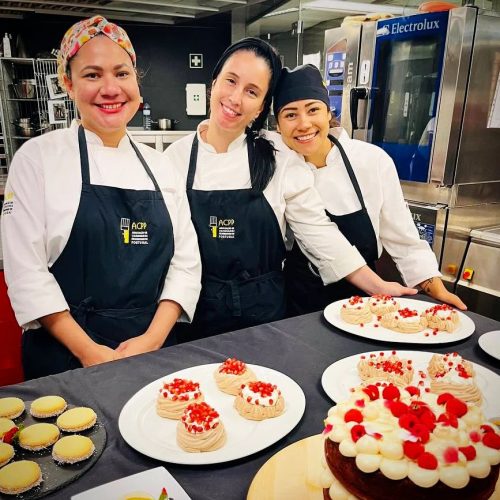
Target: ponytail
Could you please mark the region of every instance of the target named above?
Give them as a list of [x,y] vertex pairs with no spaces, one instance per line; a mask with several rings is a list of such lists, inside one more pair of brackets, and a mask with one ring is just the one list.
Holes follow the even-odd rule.
[[267,186],[275,173],[276,167],[275,149],[273,144],[267,139],[251,128],[247,128],[246,133],[247,141],[251,142],[253,149],[253,160],[250,165],[250,174],[252,190],[260,194]]

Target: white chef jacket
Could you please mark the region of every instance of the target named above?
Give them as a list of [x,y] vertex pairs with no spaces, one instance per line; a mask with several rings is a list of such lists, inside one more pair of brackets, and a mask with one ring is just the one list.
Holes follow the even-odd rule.
[[[345,130],[339,127],[329,131],[338,139],[350,161],[358,182],[376,236],[379,257],[384,247],[394,261],[406,284],[412,287],[431,277],[441,276],[435,256],[428,243],[420,238],[403,195],[395,166],[391,158],[384,150],[367,142],[351,139]],[[344,215],[360,210],[361,206],[348,175],[338,148],[332,147],[326,159],[326,166],[317,169],[313,164],[308,164],[314,176],[314,183],[324,202],[328,211],[334,215]],[[278,149],[289,150],[278,133],[273,132],[269,134]]]
[[[337,281],[366,264],[356,248],[349,243],[336,226],[325,214],[324,205],[313,185],[313,176],[296,154],[288,150],[276,152],[276,172],[264,191],[264,195],[275,214],[284,239],[287,221],[290,226],[300,246],[311,261],[316,265],[325,284]],[[218,154],[215,149],[201,138],[200,131],[208,125],[206,120],[200,124],[197,131],[199,143],[197,166],[193,189],[206,191],[244,189],[251,188],[251,182],[245,133],[241,135],[230,144],[227,152]],[[187,178],[191,148],[194,137],[194,133],[175,142],[163,152],[167,160],[173,165],[183,178]]]
[[[59,286],[49,269],[59,257],[68,241],[79,204],[82,183],[78,139],[78,122],[74,121],[70,128],[54,131],[28,141],[18,150],[11,164],[5,190],[5,200],[1,220],[1,228],[5,274],[9,295],[18,323],[25,329],[40,327],[36,319],[49,314],[70,309]],[[193,317],[201,286],[201,263],[195,230],[191,222],[190,211],[185,189],[185,182],[171,169],[165,169],[165,160],[160,153],[145,145],[136,144],[151,170],[160,188],[172,222],[174,238],[174,252],[159,300],[169,299],[179,303],[184,310],[180,321],[190,321]],[[90,180],[92,184],[140,190],[154,190],[154,186],[126,136],[120,142],[117,148],[105,147],[98,135],[85,130],[89,157]]]

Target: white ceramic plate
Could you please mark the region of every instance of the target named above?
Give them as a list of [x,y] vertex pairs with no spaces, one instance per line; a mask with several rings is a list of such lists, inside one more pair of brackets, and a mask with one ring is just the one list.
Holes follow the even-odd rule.
[[[350,389],[359,385],[361,381],[358,375],[357,365],[362,355],[368,356],[373,353],[377,355],[382,352],[388,355],[393,351],[375,351],[357,354],[340,360],[327,367],[323,373],[321,381],[323,387],[328,396],[335,402],[339,402],[348,399],[350,395]],[[498,396],[498,389],[500,386],[500,376],[488,369],[473,362],[474,369],[476,374],[476,382],[483,395],[483,412],[487,418],[496,417],[500,415],[500,399]],[[418,371],[422,370],[426,373],[429,361],[434,353],[430,352],[410,351],[396,350],[397,354],[400,358],[407,359],[412,359],[415,374],[414,377],[414,384],[418,379]]]
[[[259,380],[276,384],[281,391],[285,401],[285,412],[278,417],[256,422],[245,419],[233,408],[234,397],[221,392],[216,386],[213,373],[220,364],[207,364],[181,370],[163,377],[149,384],[135,394],[124,406],[120,414],[118,423],[121,435],[130,446],[145,455],[165,462],[194,465],[220,463],[248,456],[270,446],[289,433],[301,419],[305,409],[305,396],[299,385],[289,377],[278,371],[257,365],[248,365],[254,372]],[[227,434],[227,441],[223,447],[215,451],[199,453],[190,453],[183,450],[176,444],[176,427],[178,421],[162,418],[156,414],[156,397],[163,382],[172,380],[177,377],[190,379],[198,382],[207,402],[219,412]]]
[[[441,344],[459,341],[469,337],[475,332],[475,324],[469,317],[457,310],[461,322],[459,326],[455,331],[451,333],[439,331],[436,336],[432,334],[432,329],[426,329],[422,332],[410,334],[402,333],[387,329],[381,326],[377,327],[372,326],[379,323],[373,314],[374,321],[366,324],[363,327],[345,322],[340,316],[340,310],[342,306],[349,299],[344,299],[328,305],[324,311],[324,315],[327,321],[334,326],[342,330],[355,335],[373,340],[396,343],[431,344]],[[406,307],[417,310],[420,313],[436,304],[424,301],[402,298],[395,298],[402,308]],[[429,334],[427,337],[425,333]]]
[[485,352],[500,361],[500,330],[488,332],[480,336],[478,342],[480,346]]

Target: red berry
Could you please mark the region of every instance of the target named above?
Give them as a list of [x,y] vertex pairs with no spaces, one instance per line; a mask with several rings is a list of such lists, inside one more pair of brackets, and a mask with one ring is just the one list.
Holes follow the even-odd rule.
[[379,397],[379,390],[377,386],[372,384],[373,385],[369,385],[362,389],[364,393],[368,395],[371,401],[377,400]]
[[500,437],[498,434],[491,432],[487,432],[483,437],[482,442],[485,446],[498,450],[500,449]]
[[419,417],[420,423],[428,428],[431,433],[434,429],[436,425],[436,418],[433,412],[429,410],[425,412]]
[[409,408],[405,403],[398,401],[391,401],[389,407],[389,408],[391,412],[394,417],[398,418],[405,414],[409,412]]
[[417,459],[425,450],[424,446],[421,443],[417,442],[405,441],[403,444],[404,455],[413,460]]
[[399,425],[400,427],[409,431],[412,432],[413,429],[419,422],[417,417],[409,413],[402,415],[399,419]]
[[361,412],[359,410],[355,409],[350,409],[352,410],[347,411],[345,415],[344,416],[344,420],[346,423],[352,421],[359,423],[363,422],[363,416]]
[[357,442],[362,436],[366,434],[366,432],[364,426],[357,424],[358,425],[354,425],[351,429],[351,437],[353,441],[353,442]]
[[450,399],[454,398],[454,396],[452,394],[448,393],[443,393],[439,395],[437,399],[437,403],[440,405],[446,404],[446,402]]
[[469,434],[471,441],[476,443],[481,441],[481,436],[478,431],[473,431]]
[[457,448],[453,447],[449,447],[444,451],[443,455],[445,462],[449,464],[458,462],[459,459],[458,452]]
[[437,459],[432,453],[426,452],[422,452],[424,453],[420,454],[417,460],[417,464],[422,468],[430,470],[434,470],[437,469],[438,463]]
[[16,426],[13,427],[3,435],[3,437],[0,441],[2,441],[7,444],[11,444],[16,434],[19,430],[20,429]]
[[467,404],[460,400],[456,398],[449,398],[445,405],[446,409],[448,413],[456,415],[459,418],[463,416],[467,413],[468,409]]
[[428,428],[424,425],[420,423],[416,423],[411,430],[412,435],[413,435],[418,438],[419,442],[423,443],[424,444],[428,442],[430,437],[430,433]]
[[459,447],[459,451],[463,453],[467,460],[468,461],[474,460],[476,456],[476,451],[474,447],[475,446],[469,445],[471,446],[463,447]]
[[409,386],[404,389],[411,395],[409,396],[420,396],[420,389],[414,386]]
[[455,428],[458,428],[458,420],[456,416],[452,414],[450,414],[444,413],[439,416],[437,422],[447,426],[451,426]]
[[364,408],[365,406],[365,401],[364,399],[360,399],[355,401],[355,405],[361,408]]
[[393,385],[388,385],[390,386],[385,387],[382,392],[382,397],[385,399],[392,400],[401,398],[400,397],[400,392],[397,387]]
[[491,433],[495,432],[493,428],[489,425],[485,424],[483,426],[482,424],[480,428],[483,433]]

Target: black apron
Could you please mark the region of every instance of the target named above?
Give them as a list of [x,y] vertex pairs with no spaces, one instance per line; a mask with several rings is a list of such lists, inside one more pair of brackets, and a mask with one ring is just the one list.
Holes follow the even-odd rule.
[[[364,293],[344,279],[332,284],[324,286],[317,269],[308,260],[295,242],[291,251],[287,253],[285,264],[285,272],[287,299],[287,316],[293,316],[323,310],[329,303],[355,295],[364,295]],[[351,164],[340,142],[334,136],[328,135],[329,139],[339,150],[351,182],[361,206],[360,210],[349,214],[341,215],[334,215],[326,211],[331,221],[337,224],[339,229],[349,242],[357,248],[369,267],[375,270],[375,262],[378,257],[377,239],[362,196],[360,188]]]
[[[274,212],[262,192],[246,189],[205,191],[192,189],[197,165],[198,139],[196,134],[192,146],[186,187],[194,226],[198,237],[202,263],[202,288],[193,323],[188,326],[178,325],[179,336],[184,340],[199,338],[247,327],[284,318],[286,308],[284,289],[283,264],[285,249],[282,233]],[[253,144],[247,140],[248,160],[253,161]]]
[[[174,244],[172,223],[160,189],[150,169],[140,152],[131,140],[131,145],[154,185],[155,190],[134,190],[90,184],[88,152],[84,129],[81,125],[78,131],[82,181],[82,187],[79,205],[69,238],[64,250],[50,269],[70,306],[72,316],[91,338],[96,342],[114,349],[122,342],[145,332],[153,318],[174,251]],[[82,366],[68,349],[42,328],[23,333],[23,367],[27,379],[60,372]]]

